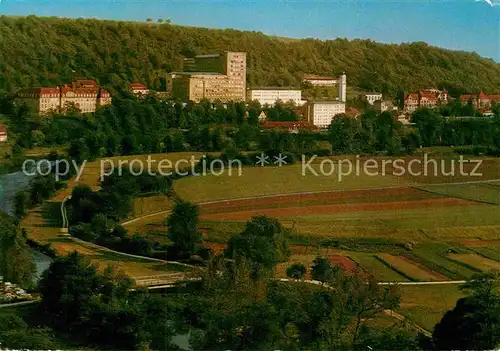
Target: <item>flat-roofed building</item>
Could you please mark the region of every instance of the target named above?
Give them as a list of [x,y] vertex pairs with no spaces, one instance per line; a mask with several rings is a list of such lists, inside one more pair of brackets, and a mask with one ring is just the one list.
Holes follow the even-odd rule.
[[302,81],[310,84],[314,86],[336,86],[339,80],[335,77],[322,76],[318,75],[309,74],[304,76]]
[[370,105],[372,105],[376,102],[374,101],[382,100],[382,93],[374,92],[369,92],[371,93],[366,93],[362,94],[362,96],[363,100],[367,101]]
[[180,99],[184,101],[193,101],[198,102],[203,99],[207,99],[212,101],[219,100],[223,102],[236,101],[246,101],[246,52],[225,52],[220,54],[200,55],[192,58],[184,60],[183,72],[172,72],[167,75],[167,92],[169,92],[171,97]]
[[277,101],[286,102],[292,101],[295,105],[299,106],[303,105],[302,97],[301,90],[299,89],[280,87],[257,87],[248,90],[248,94],[247,97],[249,101],[259,101],[261,105],[274,105]]
[[346,106],[344,102],[336,101],[308,101],[304,106],[304,117],[305,121],[313,124],[319,128],[326,128],[330,125],[332,120],[335,115],[342,114],[346,113]]

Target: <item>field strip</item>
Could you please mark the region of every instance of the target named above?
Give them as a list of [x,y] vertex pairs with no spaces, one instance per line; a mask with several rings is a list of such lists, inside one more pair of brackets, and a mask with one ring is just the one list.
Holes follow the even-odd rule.
[[425,189],[420,189],[419,186],[432,186],[455,185],[478,184],[484,183],[495,182],[500,182],[500,179],[493,179],[489,180],[474,181],[460,182],[443,183],[421,184],[411,184],[402,186],[400,185],[369,188],[358,188],[335,190],[310,191],[306,192],[302,192],[286,193],[267,195],[246,197],[238,198],[234,198],[204,202],[198,203],[198,205],[202,205],[217,204],[227,202],[249,200],[267,198],[271,198],[284,196],[307,195],[342,192],[363,191],[393,189],[414,188],[419,190],[426,191]]

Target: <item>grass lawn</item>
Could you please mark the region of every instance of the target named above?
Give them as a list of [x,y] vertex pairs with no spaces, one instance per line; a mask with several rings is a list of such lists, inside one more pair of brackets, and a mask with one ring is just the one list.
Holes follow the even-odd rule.
[[445,312],[451,309],[455,306],[457,300],[465,295],[458,289],[458,285],[425,285],[421,286],[401,286],[400,289],[402,293],[401,302],[401,306],[397,311],[417,324],[432,332],[436,323],[440,321]]
[[245,222],[241,221],[211,221],[205,220],[199,222],[199,228],[203,235],[205,240],[208,241],[218,243],[227,243],[230,238],[234,235],[242,232],[245,226]]
[[494,246],[487,246],[469,247],[469,249],[479,254],[492,260],[499,261],[500,261],[500,248],[499,244]]
[[472,269],[455,261],[448,259],[447,256],[454,248],[447,244],[435,242],[427,242],[415,246],[409,255],[411,257],[433,270],[442,274],[452,279],[458,280],[467,279],[477,272],[477,270]]
[[474,254],[450,254],[447,256],[455,261],[459,261],[471,266],[484,272],[495,271],[500,271],[500,262],[492,260],[491,259]]
[[[210,175],[197,177],[186,177],[175,182],[174,188],[182,199],[200,203],[210,201],[280,194],[315,191],[331,191],[353,189],[382,187],[404,185],[409,182],[404,179],[392,176],[370,176],[365,174],[346,176],[339,182],[338,172],[329,176],[323,175],[314,176],[308,170],[305,176],[302,175],[302,168],[300,164],[281,167],[243,167],[241,176],[238,176],[237,170],[233,168],[233,174],[229,175],[227,171],[219,176]],[[319,164],[311,166],[319,172]]]
[[154,213],[170,210],[172,207],[172,203],[170,199],[165,195],[153,195],[153,196],[134,198],[132,206],[132,212],[130,216],[131,219],[143,216],[150,214],[156,214]]
[[376,280],[383,281],[409,281],[406,277],[400,274],[389,267],[385,265],[379,260],[371,253],[354,252],[350,252],[348,256],[361,266],[365,271],[374,276]]
[[498,215],[500,207],[495,205],[475,205],[469,206],[434,207],[410,209],[396,209],[389,211],[369,211],[308,215],[299,215],[291,217],[280,217],[284,222],[295,223],[295,228],[299,236],[312,237],[378,237],[417,241],[418,242],[432,240],[457,240],[461,238],[467,239],[497,239],[500,235],[500,219]]
[[387,264],[389,267],[393,267],[396,271],[401,272],[405,276],[409,277],[413,280],[420,281],[434,281],[438,280],[435,274],[418,266],[418,265],[408,260],[402,256],[394,256],[390,254],[384,253],[380,253],[375,256]]

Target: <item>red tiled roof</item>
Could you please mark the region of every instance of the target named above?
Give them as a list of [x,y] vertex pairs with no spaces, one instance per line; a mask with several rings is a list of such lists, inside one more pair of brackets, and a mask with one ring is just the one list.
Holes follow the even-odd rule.
[[140,83],[130,83],[129,85],[130,89],[137,90],[147,90],[147,88],[144,84]]
[[436,94],[431,92],[426,92],[420,91],[419,96],[420,94],[420,98],[426,98],[430,100],[437,100]]
[[93,94],[97,95],[98,93],[98,87],[87,88],[85,87],[73,87],[65,85],[61,90],[61,95],[65,96],[70,92],[74,93],[75,95],[86,94]]
[[100,91],[100,95],[101,99],[103,97],[110,97],[111,95],[107,90],[103,89],[101,89]]
[[75,79],[72,83],[73,86],[75,87],[80,86],[84,88],[86,88],[97,87],[98,85],[96,81],[95,80],[83,79]]
[[5,125],[0,125],[0,135],[4,136],[7,135],[7,129]]
[[349,116],[353,116],[356,117],[360,115],[360,111],[358,109],[350,107],[348,107],[345,112],[345,114]]
[[463,102],[467,102],[471,99],[475,99],[476,97],[475,95],[471,94],[465,94],[460,96],[460,100]]
[[36,87],[34,88],[25,88],[18,91],[18,95],[19,93],[34,94],[40,95],[45,94],[59,94],[59,88]]
[[494,94],[485,94],[484,97],[480,97],[483,99],[486,99],[498,101],[500,100],[500,95]]

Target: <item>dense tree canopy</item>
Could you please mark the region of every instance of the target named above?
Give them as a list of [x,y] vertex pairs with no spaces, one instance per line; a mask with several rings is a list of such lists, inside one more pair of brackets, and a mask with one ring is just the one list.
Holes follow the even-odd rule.
[[0,275],[3,275],[5,280],[14,283],[18,283],[27,286],[32,285],[32,278],[35,271],[35,266],[33,262],[31,251],[27,245],[26,236],[15,223],[14,219],[0,211]]
[[303,74],[308,73],[327,75],[338,75],[345,70],[350,84],[368,90],[376,90],[394,95],[401,89],[413,90],[431,86],[448,88],[452,94],[460,91],[477,92],[482,88],[488,92],[495,92],[500,84],[500,66],[492,60],[482,58],[476,54],[446,50],[430,46],[422,42],[397,45],[380,44],[369,40],[353,40],[341,39],[322,41],[316,39],[288,40],[269,36],[256,32],[185,27],[170,24],[106,21],[90,19],[72,19],[1,16],[0,21],[0,61],[2,65],[0,72],[0,89],[12,91],[20,87],[39,85],[53,85],[65,83],[78,76],[93,78],[113,89],[124,89],[129,81],[141,81],[154,89],[164,89],[165,72],[181,69],[183,57],[226,50],[248,52],[248,80],[250,85],[299,86]]
[[499,273],[485,274],[472,277],[463,287],[471,292],[469,296],[459,299],[455,307],[444,315],[442,319],[436,326],[433,335],[433,341],[436,349],[443,350],[466,350],[497,349],[500,345],[500,292],[498,280]]

